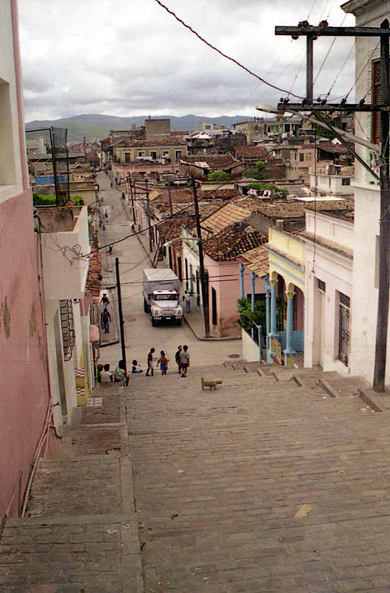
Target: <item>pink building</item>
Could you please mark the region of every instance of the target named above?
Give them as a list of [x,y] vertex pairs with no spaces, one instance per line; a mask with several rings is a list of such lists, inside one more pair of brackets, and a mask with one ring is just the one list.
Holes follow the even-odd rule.
[[46,341],[42,302],[43,286],[39,280],[41,274],[33,221],[32,192],[28,185],[25,146],[18,30],[17,0],[3,0],[0,7],[0,110],[2,122],[0,132],[0,266],[2,273],[0,288],[0,366],[1,372],[0,407],[0,474],[1,478],[0,497],[0,521],[5,514],[15,492],[9,511],[9,516],[15,516],[28,480],[32,461],[43,436],[45,439],[42,450],[49,446],[47,414],[50,409],[50,401],[47,372]]

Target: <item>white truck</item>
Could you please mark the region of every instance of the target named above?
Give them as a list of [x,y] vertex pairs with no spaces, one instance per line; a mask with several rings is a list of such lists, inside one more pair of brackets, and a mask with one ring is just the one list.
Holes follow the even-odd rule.
[[180,282],[175,273],[170,268],[162,269],[155,269],[144,269],[143,274],[143,285],[144,311],[151,314],[151,322],[154,327],[159,322],[171,321],[181,325],[183,314],[183,310],[179,302],[180,294]]

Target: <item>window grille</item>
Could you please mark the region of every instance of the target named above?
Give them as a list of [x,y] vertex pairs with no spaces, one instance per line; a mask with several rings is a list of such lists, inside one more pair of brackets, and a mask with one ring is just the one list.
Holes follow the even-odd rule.
[[72,300],[60,300],[60,311],[63,345],[64,360],[67,361],[71,360],[74,346],[75,342],[75,337],[73,315],[73,307]]
[[339,337],[338,358],[343,362],[346,367],[349,363],[349,353],[350,331],[350,298],[342,293],[339,293]]
[[319,279],[317,281],[318,289],[322,291],[322,292],[326,292],[326,283],[323,281]]

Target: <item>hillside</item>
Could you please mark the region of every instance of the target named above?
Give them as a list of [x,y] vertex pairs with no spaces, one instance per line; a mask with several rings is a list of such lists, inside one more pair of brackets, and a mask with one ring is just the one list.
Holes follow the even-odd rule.
[[[134,123],[137,126],[143,125],[148,116],[121,117],[98,114],[83,114],[67,118],[63,118],[56,120],[37,120],[26,123],[26,129],[29,130],[36,128],[49,127],[60,127],[68,129],[68,141],[73,142],[82,141],[85,136],[88,141],[98,140],[108,136],[110,130],[129,130]],[[208,122],[220,125],[230,126],[234,123],[247,120],[247,116],[222,116],[211,118],[194,115],[189,115],[178,117],[167,115],[165,116],[159,116],[157,119],[170,118],[171,122],[171,130],[184,131],[188,130],[190,131],[198,129],[199,122]]]

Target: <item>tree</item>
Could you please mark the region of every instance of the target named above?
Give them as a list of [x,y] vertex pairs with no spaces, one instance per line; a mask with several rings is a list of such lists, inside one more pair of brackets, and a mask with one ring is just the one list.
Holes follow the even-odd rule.
[[266,176],[266,164],[262,161],[258,161],[255,166],[252,172],[251,176],[256,179],[260,180],[265,178]]
[[217,170],[208,174],[208,181],[216,182],[220,182],[229,181],[230,179],[230,175],[226,172],[221,170]]
[[251,299],[238,299],[238,304],[237,311],[240,315],[240,325],[245,331],[249,332],[253,322],[257,325],[261,325],[263,329],[263,335],[266,327],[266,304],[264,300],[257,300],[255,303],[255,309],[252,313],[251,306]]

